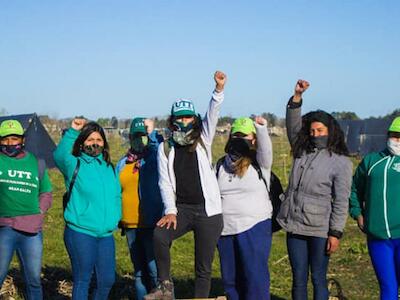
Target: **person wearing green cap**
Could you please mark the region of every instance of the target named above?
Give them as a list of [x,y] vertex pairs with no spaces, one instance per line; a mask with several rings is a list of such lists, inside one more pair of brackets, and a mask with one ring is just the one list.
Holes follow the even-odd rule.
[[171,132],[171,137],[159,145],[158,156],[159,185],[164,206],[164,215],[158,222],[154,234],[154,247],[159,283],[153,291],[144,297],[145,300],[164,299],[174,299],[174,289],[170,274],[170,247],[173,241],[190,231],[194,231],[195,249],[195,277],[194,298],[208,298],[211,285],[211,267],[217,242],[223,227],[221,211],[221,200],[217,181],[212,166],[211,146],[218,122],[219,110],[224,98],[223,92],[227,76],[222,72],[217,71],[214,75],[215,87],[206,115],[202,120],[197,114],[192,102],[186,99],[180,99],[173,104],[168,122],[168,126]]
[[380,287],[380,299],[398,299],[400,264],[400,204],[399,200],[400,190],[400,116],[393,120],[388,130],[387,141],[387,147],[383,151],[371,153],[365,156],[358,166],[354,175],[350,200],[350,216],[356,220],[361,231],[366,234],[369,253]]
[[24,150],[24,131],[22,125],[16,120],[6,120],[1,123],[0,128],[0,288],[3,283],[7,274],[9,265],[15,251],[16,252],[24,275],[26,299],[43,299],[43,294],[41,284],[41,271],[43,242],[42,231],[44,215],[52,203],[51,185],[44,161]]
[[256,117],[254,122],[249,118],[238,118],[233,122],[229,138],[225,148],[226,155],[219,160],[216,171],[222,200],[222,210],[224,226],[218,245],[223,285],[228,299],[236,300],[243,299],[254,299],[265,300],[270,299],[269,287],[270,283],[268,264],[268,259],[271,247],[272,237],[272,224],[271,220],[273,208],[265,182],[270,182],[272,162],[272,144],[268,133],[267,122],[263,117]]
[[122,218],[120,224],[122,231],[126,236],[129,250],[134,269],[135,295],[137,300],[142,300],[144,296],[156,286],[157,282],[157,271],[154,257],[153,242],[153,232],[157,222],[162,217],[163,209],[163,205],[158,184],[159,179],[157,169],[157,151],[159,144],[163,141],[163,137],[154,130],[154,121],[150,119],[138,118],[134,118],[131,123],[129,135],[130,146],[127,153],[117,163],[116,170],[119,175],[122,191]]

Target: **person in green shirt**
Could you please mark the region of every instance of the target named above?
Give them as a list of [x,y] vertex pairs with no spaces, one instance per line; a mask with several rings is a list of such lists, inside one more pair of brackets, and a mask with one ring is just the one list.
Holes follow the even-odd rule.
[[25,299],[43,299],[40,275],[41,271],[43,242],[42,241],[42,225],[45,212],[50,208],[52,201],[51,184],[43,160],[39,160],[35,156],[24,149],[24,131],[22,125],[16,120],[6,120],[1,123],[0,128],[0,287],[4,281],[7,274],[10,262],[15,251],[17,253],[23,273],[26,286]]
[[350,198],[350,214],[352,218],[356,220],[361,231],[366,234],[369,253],[380,287],[380,297],[385,300],[398,299],[398,292],[400,280],[400,205],[399,197],[400,193],[400,117],[396,117],[393,121],[388,130],[387,147],[383,151],[371,153],[365,156],[357,168],[353,179],[352,190]]

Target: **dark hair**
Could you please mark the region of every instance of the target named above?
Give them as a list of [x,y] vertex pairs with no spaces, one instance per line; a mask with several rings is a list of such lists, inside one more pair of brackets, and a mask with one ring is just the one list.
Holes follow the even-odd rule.
[[[189,148],[189,152],[194,152],[198,143],[199,143],[201,135],[202,125],[202,120],[200,115],[196,115],[195,114],[194,119],[192,126],[193,131],[190,134],[190,138],[195,141],[194,142]],[[169,130],[172,132],[176,130],[176,126],[173,124],[178,117],[171,115],[170,115],[167,121],[167,125]]]
[[83,145],[86,140],[93,132],[97,132],[100,134],[104,141],[104,148],[102,153],[104,159],[107,163],[107,165],[111,165],[111,160],[109,152],[109,147],[104,130],[103,129],[98,123],[94,122],[88,122],[82,129],[80,133],[73,146],[72,154],[77,157],[80,156],[83,148]]
[[299,158],[304,152],[310,153],[314,150],[314,146],[311,140],[310,131],[311,124],[314,122],[320,122],[324,124],[328,129],[328,137],[327,150],[331,153],[335,153],[339,155],[344,155],[348,156],[349,152],[344,138],[344,134],[339,124],[333,116],[326,112],[321,110],[317,110],[308,113],[302,117],[302,126],[300,130],[297,135],[295,142],[292,149],[293,155],[295,158]]

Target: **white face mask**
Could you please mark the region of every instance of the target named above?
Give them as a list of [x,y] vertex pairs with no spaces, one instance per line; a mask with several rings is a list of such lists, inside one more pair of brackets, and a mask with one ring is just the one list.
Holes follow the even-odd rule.
[[387,147],[391,154],[393,155],[400,156],[400,142],[394,140],[390,138],[387,141]]

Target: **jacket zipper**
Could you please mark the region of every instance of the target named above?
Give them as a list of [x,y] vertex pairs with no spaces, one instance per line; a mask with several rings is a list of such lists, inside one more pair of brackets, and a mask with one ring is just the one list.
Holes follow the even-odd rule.
[[384,188],[383,192],[384,202],[384,217],[386,229],[388,237],[389,238],[391,238],[391,234],[389,228],[387,213],[387,184],[388,168],[389,166],[393,161],[395,157],[391,158],[393,159],[388,159],[388,160],[385,166],[384,173]]

